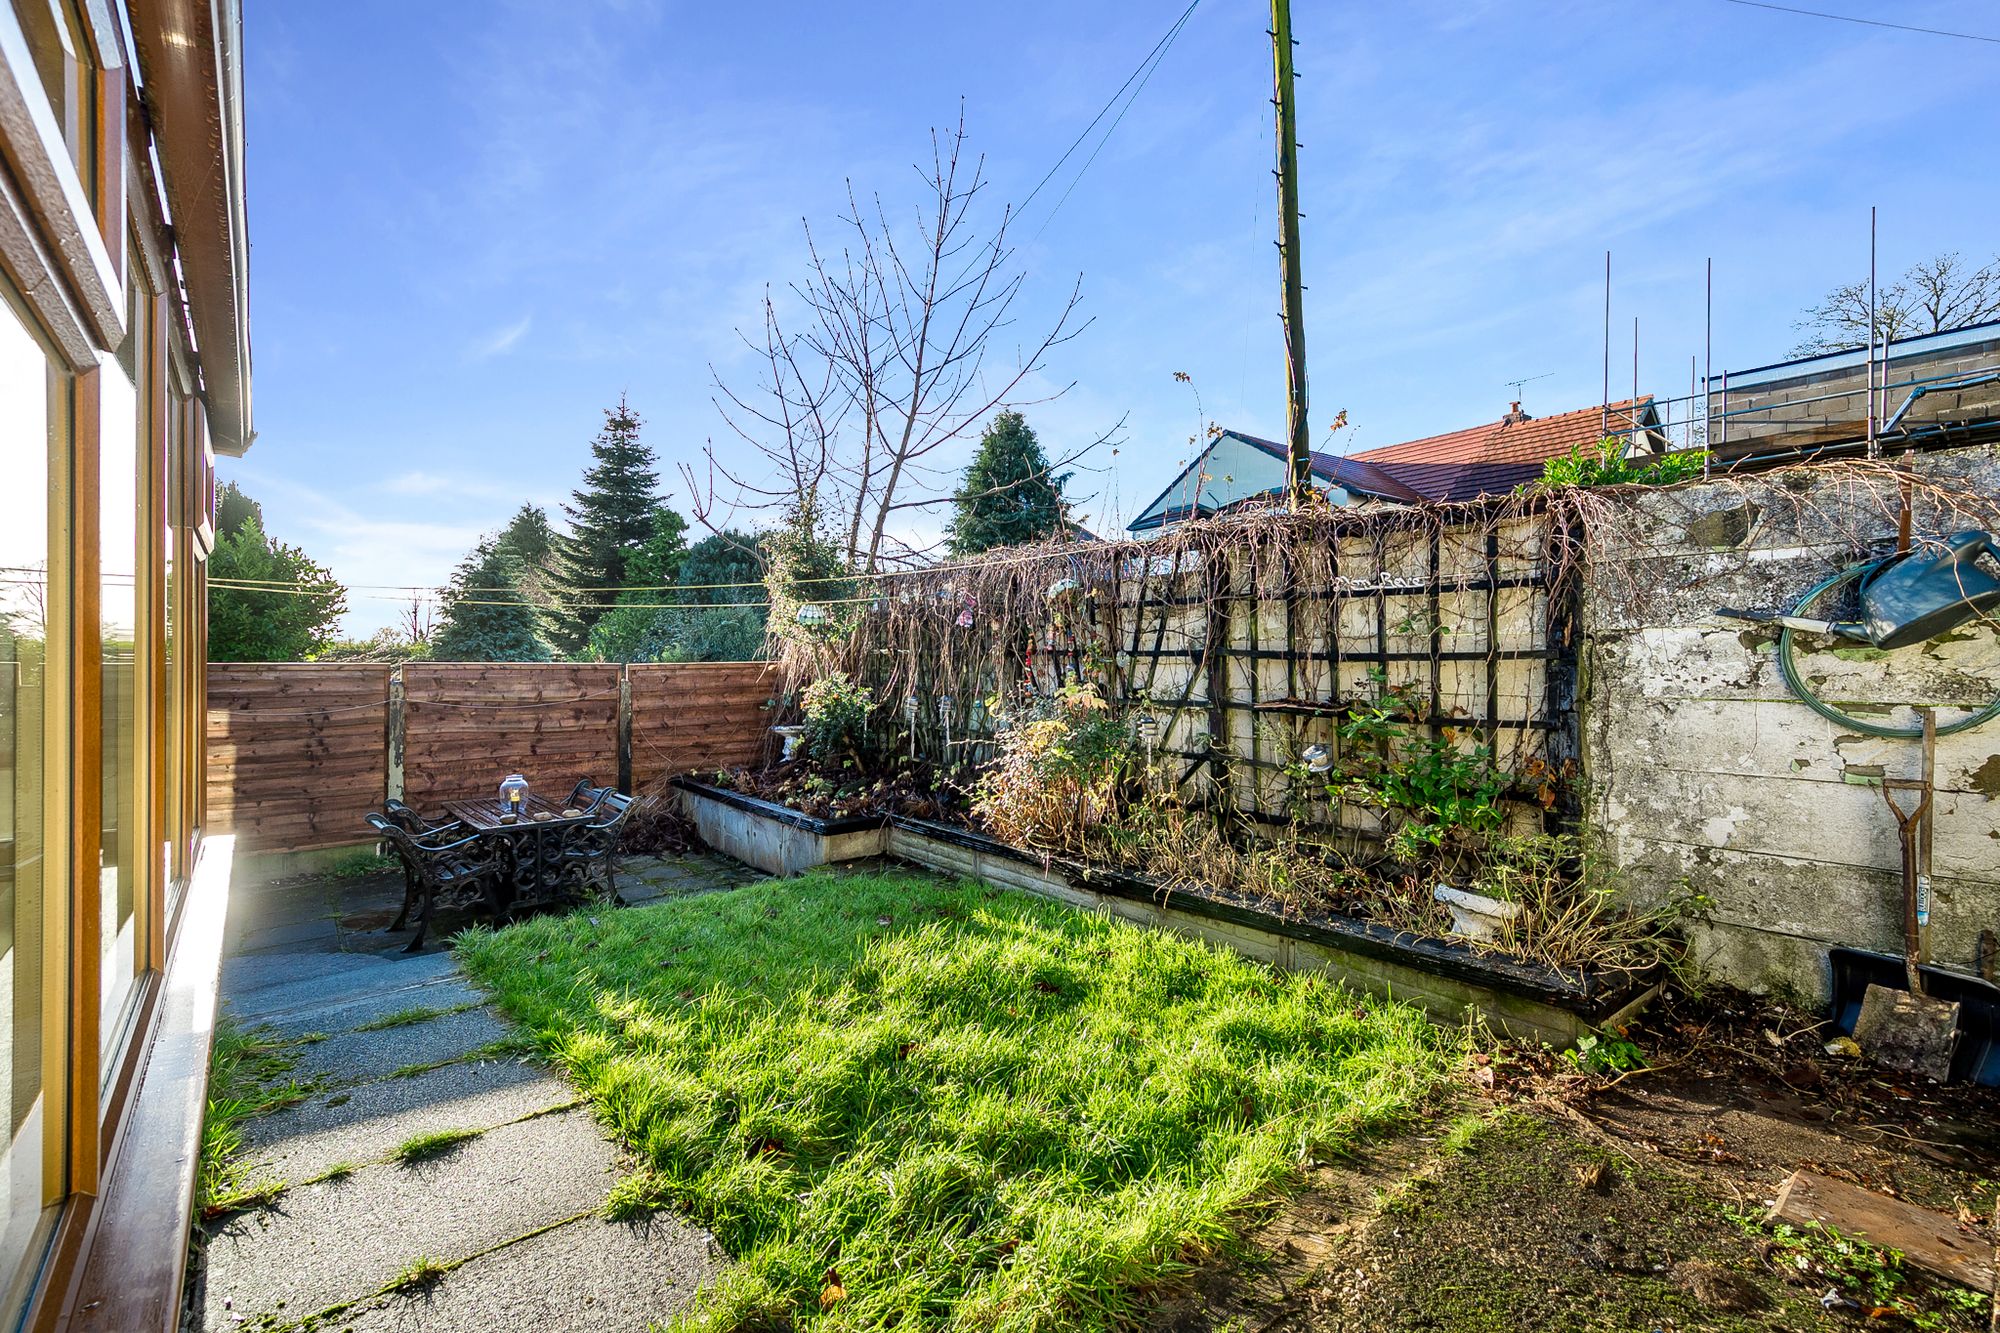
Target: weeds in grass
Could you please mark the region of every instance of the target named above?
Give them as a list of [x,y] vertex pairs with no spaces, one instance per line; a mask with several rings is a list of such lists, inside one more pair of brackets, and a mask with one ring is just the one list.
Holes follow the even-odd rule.
[[393,1160],[406,1167],[432,1161],[455,1152],[471,1141],[479,1137],[484,1131],[476,1128],[449,1128],[422,1132],[404,1141],[393,1153]]
[[463,963],[569,1072],[644,1166],[614,1189],[605,1207],[627,1217],[671,1203],[692,1213],[737,1258],[689,1320],[690,1329],[991,1326],[1015,1329],[1107,1329],[1132,1320],[1144,1293],[1183,1279],[1205,1257],[1234,1247],[1242,1214],[1298,1179],[1300,1168],[1409,1113],[1446,1074],[1450,1040],[1407,1007],[1361,999],[1314,975],[1277,973],[1229,952],[987,887],[906,873],[820,874],[617,914],[590,928],[579,918],[548,918],[460,938]]
[[1773,1262],[1817,1284],[1823,1282],[1854,1299],[1872,1319],[1898,1318],[1921,1333],[1945,1333],[1950,1330],[1984,1326],[1989,1297],[1966,1287],[1934,1280],[1909,1269],[1901,1251],[1877,1246],[1818,1222],[1799,1228],[1782,1222],[1766,1227],[1761,1214],[1731,1211],[1727,1215],[1748,1233],[1770,1236],[1779,1251]]
[[244,1160],[243,1127],[248,1120],[298,1103],[313,1094],[320,1081],[290,1078],[303,1038],[280,1039],[266,1027],[245,1028],[225,1014],[218,1018],[211,1056],[211,1067],[197,1181],[197,1209],[205,1217],[273,1201],[284,1190],[284,1182],[252,1176],[253,1164]]

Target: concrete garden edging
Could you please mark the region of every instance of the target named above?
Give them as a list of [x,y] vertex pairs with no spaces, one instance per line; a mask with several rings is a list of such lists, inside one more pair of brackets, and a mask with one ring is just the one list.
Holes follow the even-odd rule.
[[1658,976],[1602,976],[1556,969],[1347,917],[1287,918],[1244,904],[1182,890],[1169,890],[1137,876],[1016,849],[971,829],[896,816],[820,820],[784,806],[683,778],[674,780],[686,808],[710,846],[776,875],[792,875],[816,865],[880,856],[1053,899],[1144,925],[1196,936],[1281,968],[1320,971],[1360,992],[1415,1004],[1439,1023],[1456,1024],[1477,1016],[1510,1037],[1567,1047],[1590,1030],[1617,1025],[1642,1008],[1661,988]]

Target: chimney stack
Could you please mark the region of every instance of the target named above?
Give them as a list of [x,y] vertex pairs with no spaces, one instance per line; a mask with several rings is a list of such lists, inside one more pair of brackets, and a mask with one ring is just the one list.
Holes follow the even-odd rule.
[[1532,419],[1530,415],[1524,412],[1520,401],[1516,400],[1510,403],[1510,409],[1501,420],[1502,425],[1510,425],[1528,421]]

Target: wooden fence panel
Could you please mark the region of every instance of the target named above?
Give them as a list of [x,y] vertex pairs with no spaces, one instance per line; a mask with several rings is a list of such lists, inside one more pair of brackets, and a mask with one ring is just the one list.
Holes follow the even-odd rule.
[[742,663],[640,664],[629,667],[632,706],[631,767],[635,789],[643,790],[662,777],[756,763],[765,756],[770,740],[768,728],[775,719],[767,706],[777,686],[777,675],[768,662]]
[[332,663],[324,664],[211,664],[207,732],[207,822],[212,831],[236,833],[239,848],[250,850],[294,850],[354,843],[365,836],[364,813],[380,807],[385,795],[385,728],[390,668],[374,664]]
[[509,773],[521,773],[537,793],[560,800],[581,777],[614,784],[618,776],[619,667],[615,665],[554,663],[454,664],[413,663],[404,667],[406,744],[404,766],[405,800],[420,809],[432,809],[445,800],[491,795]]
[[[616,784],[624,771],[637,791],[673,774],[757,762],[767,752],[774,673],[766,663],[636,665],[629,668],[630,748],[621,761],[621,667],[597,664],[412,664],[403,667],[401,797],[421,810],[434,810],[445,800],[490,794],[507,773],[522,772],[537,792],[560,799],[580,777]],[[392,667],[365,663],[213,664],[209,667],[207,795],[211,830],[234,833],[245,851],[292,851],[357,844],[370,840],[363,818],[392,792]]]

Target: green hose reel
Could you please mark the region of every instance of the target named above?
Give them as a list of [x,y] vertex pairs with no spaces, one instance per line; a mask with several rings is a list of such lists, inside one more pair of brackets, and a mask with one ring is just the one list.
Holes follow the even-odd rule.
[[[1939,550],[1912,551],[1858,564],[1829,577],[1802,596],[1789,614],[1718,607],[1717,615],[1780,626],[1776,658],[1787,686],[1814,711],[1854,733],[1885,738],[1914,738],[1922,735],[1921,725],[1891,726],[1851,716],[1813,694],[1801,676],[1796,659],[1798,635],[1831,636],[1890,650],[1922,643],[1976,618],[1990,618],[2000,610],[2000,580],[1979,563],[1981,555],[1995,552],[1996,542],[1990,534],[1973,530],[1952,534]],[[1857,582],[1860,587],[1861,621],[1830,621],[1801,615],[1823,597]],[[1935,729],[1939,736],[1971,730],[2000,715],[2000,691],[1981,709]]]

